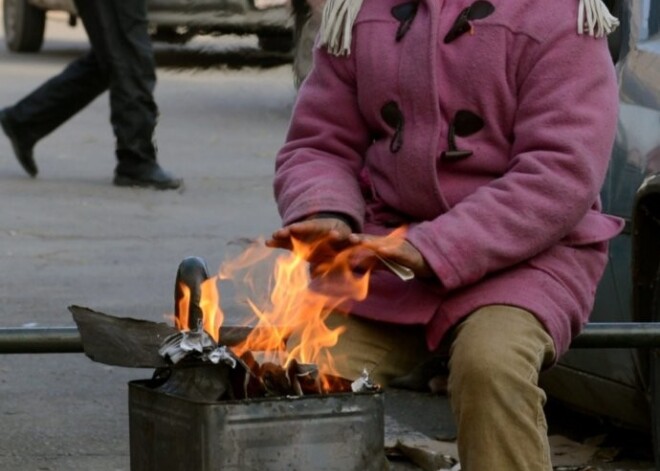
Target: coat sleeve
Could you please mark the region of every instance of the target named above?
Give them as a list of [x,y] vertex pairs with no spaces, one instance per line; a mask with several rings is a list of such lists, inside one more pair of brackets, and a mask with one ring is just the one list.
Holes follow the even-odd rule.
[[369,143],[369,133],[358,107],[354,75],[353,56],[341,57],[331,56],[325,49],[314,47],[314,67],[302,85],[295,104],[285,144],[277,155],[274,184],[275,197],[284,225],[320,212],[340,213],[351,219],[354,229],[360,230],[364,221],[364,199],[361,193],[358,177],[363,165],[364,154]]
[[[478,190],[435,219],[415,226],[408,234],[408,240],[422,253],[446,289],[455,289],[472,283],[493,272],[507,268],[533,257],[570,235],[573,242],[586,244],[609,239],[620,230],[621,223],[599,213],[599,192],[605,177],[615,134],[618,105],[616,78],[605,40],[579,35],[566,28],[557,28],[549,38],[530,47],[522,54],[518,67],[517,91],[518,103],[513,131],[510,164],[504,174]],[[574,237],[582,233],[588,237]]]

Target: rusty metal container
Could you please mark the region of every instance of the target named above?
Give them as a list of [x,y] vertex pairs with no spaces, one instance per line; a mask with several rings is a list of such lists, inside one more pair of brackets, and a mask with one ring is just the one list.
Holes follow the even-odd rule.
[[382,393],[373,392],[352,394],[347,393],[291,398],[287,397],[233,401],[202,402],[157,391],[148,379],[129,382],[129,410],[131,471],[381,471],[389,469],[384,453],[384,399]]

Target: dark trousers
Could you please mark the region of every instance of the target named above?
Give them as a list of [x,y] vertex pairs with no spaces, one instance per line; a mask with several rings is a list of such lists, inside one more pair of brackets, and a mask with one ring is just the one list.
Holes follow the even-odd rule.
[[116,140],[117,171],[121,172],[152,165],[156,158],[156,150],[153,137],[158,115],[158,109],[153,97],[153,92],[156,82],[155,65],[151,43],[147,28],[147,9],[145,0],[74,0],[91,44],[91,51],[70,64],[58,75],[52,78],[7,110],[9,118],[26,141],[34,143],[54,130],[84,108],[104,91],[109,90],[111,114],[110,119]]

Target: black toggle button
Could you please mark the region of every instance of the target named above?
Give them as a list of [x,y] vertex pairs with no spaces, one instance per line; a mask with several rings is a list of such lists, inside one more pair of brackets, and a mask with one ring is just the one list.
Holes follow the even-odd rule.
[[396,41],[399,42],[408,31],[417,12],[418,6],[418,1],[412,1],[392,7],[391,12],[394,17],[400,22],[400,24],[396,34]]
[[400,121],[402,121],[402,114],[399,108],[397,103],[394,101],[388,101],[381,109],[381,116],[387,125],[395,129],[399,126]]
[[484,126],[484,122],[482,118],[469,110],[460,110],[455,114],[453,122],[455,129],[455,134],[460,137],[465,137],[473,134],[481,130]]
[[404,120],[403,115],[395,101],[388,101],[381,109],[381,116],[387,125],[395,131],[390,143],[390,150],[393,154],[399,151],[403,143],[403,132]]
[[465,33],[471,30],[472,26],[469,20],[475,20],[484,18],[491,15],[495,11],[495,7],[487,0],[478,0],[462,10],[444,39],[444,43],[450,43]]
[[442,152],[442,158],[444,161],[451,162],[462,160],[473,155],[473,151],[467,150],[451,150]]
[[455,115],[453,121],[450,126],[448,136],[448,150],[441,153],[441,157],[443,161],[452,162],[462,160],[473,155],[473,151],[469,150],[462,150],[457,148],[455,138],[456,136],[465,137],[476,133],[484,127],[484,123],[483,119],[474,113],[468,110],[458,110]]

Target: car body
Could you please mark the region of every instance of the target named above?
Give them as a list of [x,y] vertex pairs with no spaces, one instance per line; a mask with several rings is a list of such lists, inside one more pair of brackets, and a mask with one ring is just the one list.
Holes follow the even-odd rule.
[[[609,2],[610,8],[622,22],[618,31],[610,37],[610,47],[618,74],[620,105],[617,134],[608,173],[601,195],[605,212],[624,218],[627,223],[623,232],[610,243],[609,263],[598,289],[595,304],[590,320],[594,322],[660,322],[660,3],[656,0],[617,0]],[[558,365],[543,375],[542,384],[549,394],[573,406],[629,427],[653,431],[656,448],[660,434],[660,364],[657,350],[645,349],[573,349],[562,357]],[[656,449],[656,463],[660,462]]]
[[[620,93],[620,108],[617,136],[607,177],[601,195],[605,212],[624,218],[627,222],[625,230],[610,243],[609,263],[600,284],[590,321],[599,323],[660,322],[660,0],[604,0],[608,7],[620,20],[620,28],[608,37],[610,51],[617,70]],[[549,395],[581,411],[593,414],[626,427],[654,431],[656,444],[660,435],[660,363],[655,350],[610,348],[606,349],[571,349],[556,366],[542,375],[541,383]],[[296,18],[295,25],[298,44],[311,44],[320,24],[323,0],[294,0],[292,4]],[[299,81],[303,80],[312,66],[310,50],[309,46],[296,52],[293,66]]]
[[[175,42],[184,42],[197,34],[257,34],[260,44],[264,49],[287,50],[292,49],[292,20],[287,0],[148,0],[149,21],[153,39]],[[71,24],[75,24],[76,12],[73,0],[4,0],[3,9],[5,37],[9,49],[16,52],[38,52],[43,42],[47,11],[63,11],[70,14]]]

